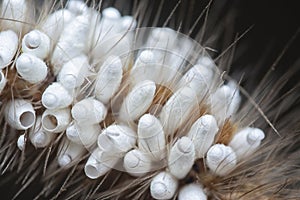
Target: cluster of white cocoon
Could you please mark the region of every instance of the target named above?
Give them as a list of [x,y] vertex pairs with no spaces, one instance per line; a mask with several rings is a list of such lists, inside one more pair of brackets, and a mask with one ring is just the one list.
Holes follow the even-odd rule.
[[[235,134],[229,145],[215,144],[216,137],[225,120],[232,117],[238,109],[241,99],[237,84],[233,82],[223,83],[212,59],[203,54],[195,58],[189,54],[194,48],[192,41],[181,37],[174,30],[167,28],[151,28],[148,38],[139,44],[140,49],[134,54],[130,54],[133,36],[132,32],[125,35],[121,32],[133,30],[137,24],[132,16],[121,16],[118,10],[111,8],[104,9],[101,14],[94,9],[90,8],[82,1],[69,0],[65,8],[56,11],[40,22],[38,27],[25,34],[22,38],[18,38],[22,26],[16,22],[2,23],[4,28],[0,33],[0,68],[3,69],[10,65],[18,50],[18,40],[22,41],[22,53],[17,56],[15,66],[20,77],[29,83],[37,84],[45,80],[50,73],[56,77],[56,82],[50,83],[43,93],[41,101],[45,110],[42,116],[36,116],[34,108],[28,100],[20,99],[11,100],[6,106],[6,121],[12,127],[19,130],[29,130],[29,139],[35,148],[43,148],[50,144],[58,133],[65,133],[58,155],[58,164],[62,167],[68,167],[75,161],[79,160],[88,148],[92,152],[86,163],[84,170],[87,177],[94,179],[99,178],[115,167],[118,163],[122,163],[121,169],[133,176],[140,177],[157,170],[157,163],[161,163],[159,173],[154,176],[150,184],[150,193],[154,199],[172,199],[177,192],[180,200],[192,199],[207,200],[205,189],[200,183],[192,183],[179,188],[179,181],[187,176],[197,159],[203,159],[209,171],[217,176],[224,176],[234,170],[238,161],[245,159],[257,149],[265,136],[262,130],[250,127],[242,128]],[[27,9],[25,0],[3,0],[2,7],[12,8],[1,12],[1,16],[21,21]],[[160,85],[169,86],[172,92],[171,97],[155,112],[150,112]],[[202,103],[209,107],[209,112],[195,120],[188,130],[180,131],[189,121],[196,107]],[[106,119],[108,112],[113,112],[116,122],[102,128],[100,124]],[[20,150],[24,150],[26,142],[23,133],[16,142]],[[5,86],[6,80],[3,72],[0,72],[0,92]],[[187,67],[185,58],[195,59],[192,66]],[[45,60],[51,63],[51,68],[47,66]]]
[[24,25],[20,22],[26,21],[25,17],[27,16],[28,9],[27,7],[28,5],[25,0],[5,0],[2,4],[1,17],[6,18],[13,20],[14,21],[6,20],[1,20],[2,30],[0,33],[0,67],[1,69],[5,68],[12,63],[12,61],[17,52],[19,40],[22,41],[21,49],[23,53],[19,55],[16,59],[16,69],[21,78],[33,84],[42,82],[47,76],[48,68],[44,61],[48,56],[50,52],[50,39],[48,35],[41,31],[37,30],[33,30],[25,34],[22,38],[18,38],[22,31]]

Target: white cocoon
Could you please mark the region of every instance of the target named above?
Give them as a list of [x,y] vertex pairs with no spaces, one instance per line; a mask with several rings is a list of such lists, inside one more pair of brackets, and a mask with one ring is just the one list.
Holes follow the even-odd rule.
[[[100,45],[103,42],[108,38],[112,37],[113,36],[120,31],[120,20],[121,16],[120,12],[116,9],[112,7],[111,7],[103,9],[102,13],[102,17],[100,20],[100,16],[96,15],[92,10],[91,12],[93,19],[92,24],[94,24],[94,27],[91,27],[92,32],[91,32],[89,37],[92,42],[89,47],[96,47],[95,53],[98,52],[107,52],[107,47],[105,44],[104,46]],[[113,43],[113,45],[109,45],[109,47],[111,47],[116,43]],[[102,46],[102,51],[100,47],[100,46]],[[100,55],[103,56],[104,54]],[[119,54],[114,54],[117,55]]]
[[133,87],[133,88],[125,98],[122,104],[119,114],[119,118],[123,121],[127,122],[128,121],[133,121],[137,119],[144,113],[145,113],[150,106],[154,98],[156,87],[155,83],[152,81],[146,80],[144,81],[139,83]]
[[50,40],[48,36],[44,33],[38,30],[33,30],[26,34],[25,34],[22,40],[22,51],[25,53],[29,53],[41,59],[45,59],[49,54],[50,50]]
[[104,175],[118,162],[119,158],[117,157],[112,156],[112,155],[97,148],[93,152],[90,156],[88,160],[85,165],[84,170],[87,177],[91,179],[96,179]]
[[188,86],[194,90],[199,98],[203,98],[207,93],[212,86],[213,78],[214,78],[214,74],[213,69],[199,64],[194,66],[186,72],[182,78],[179,83],[179,88],[184,86]]
[[182,179],[188,174],[192,167],[194,163],[195,157],[195,150],[193,142],[189,138],[184,136],[185,137],[182,137],[178,140],[176,142],[172,147],[169,154],[168,161],[168,167],[172,175],[179,179]]
[[48,109],[58,109],[67,107],[72,104],[73,98],[73,97],[71,93],[63,87],[60,83],[56,82],[54,82],[50,85],[49,85],[43,93],[42,98],[42,105]]
[[45,110],[45,111],[42,116],[42,128],[46,131],[52,133],[59,133],[65,130],[67,130],[66,129],[71,121],[71,117],[70,110],[69,108],[63,108],[65,109],[48,110],[50,109]]
[[216,117],[217,120],[219,125],[223,123],[225,119],[231,117],[238,109],[240,105],[241,99],[238,87],[232,82],[228,83],[230,84],[224,85],[222,86],[217,89],[215,93],[210,96],[212,114]]
[[73,106],[71,111],[72,115],[72,116],[77,122],[77,123],[86,125],[91,124],[95,124],[99,123],[105,119],[107,112],[107,110],[103,103],[102,103],[99,101],[92,98],[87,98],[78,102]]
[[66,8],[70,11],[75,15],[80,15],[87,11],[88,8],[85,1],[81,0],[68,0],[67,3]]
[[198,103],[196,94],[191,88],[186,86],[186,87],[181,88],[173,94],[163,107],[161,112],[160,115],[160,120],[164,128],[165,134],[170,135],[174,133],[189,117],[190,114]]
[[101,127],[97,124],[90,125],[77,124],[75,121],[73,124],[66,129],[66,135],[69,140],[75,143],[80,144],[81,144],[87,148],[91,147],[92,145],[96,143],[98,136],[101,130]]
[[97,78],[95,85],[95,96],[97,99],[105,104],[107,104],[111,98],[117,91],[119,89],[122,78],[123,71],[122,68],[123,67],[120,58],[116,56],[111,56],[106,59],[106,60],[101,67],[98,73]]
[[140,177],[138,176],[142,176],[151,171],[152,164],[151,159],[148,154],[145,153],[137,149],[135,149],[126,153],[124,157],[123,165],[126,171],[133,176]]
[[5,113],[6,120],[10,126],[18,130],[25,130],[33,126],[35,122],[36,118],[35,112],[33,107],[32,105],[29,101],[21,99],[16,99],[9,101],[8,104],[7,103]]
[[24,134],[23,134],[19,136],[17,142],[17,146],[21,152],[22,151],[23,151],[25,147],[26,143],[26,139]]
[[[106,31],[110,30],[113,31],[115,30],[116,32],[119,28],[119,24],[117,23],[121,17],[121,15],[119,11],[115,8],[113,7],[109,7],[104,9],[103,8],[102,14],[102,18],[101,22],[104,30]],[[110,32],[110,34],[114,33],[115,32]]]
[[246,127],[235,134],[229,144],[229,145],[235,152],[239,160],[240,159],[246,159],[260,146],[261,142],[265,137],[265,136],[264,132],[260,129],[256,128]]
[[217,175],[221,176],[225,176],[235,168],[237,161],[236,155],[234,151],[233,151],[231,147],[223,145],[224,144],[215,144],[208,150],[206,159],[206,163],[208,167],[211,171]]
[[48,71],[48,68],[44,61],[37,57],[31,54],[27,53],[22,53],[17,59],[16,64],[16,68],[19,75],[25,80],[32,84],[41,82],[46,79]]
[[63,30],[55,48],[54,49],[53,54],[51,60],[51,62],[53,66],[53,71],[54,75],[57,75],[61,69],[63,65],[64,64],[70,60],[75,57],[86,53],[87,49],[87,41],[90,25],[89,27],[90,16],[88,15],[79,15],[68,24],[65,26]]
[[205,67],[210,68],[216,67],[216,66],[212,58],[211,58],[208,56],[204,55],[202,56],[197,60],[197,64],[199,64],[205,66]]
[[35,148],[43,148],[49,145],[50,143],[54,138],[54,134],[48,133],[49,132],[45,132],[42,130],[38,130],[40,131],[34,132],[33,133],[29,135],[30,139],[30,140],[32,144]]
[[[0,69],[2,69],[8,66],[12,60],[18,48],[18,37],[16,33],[11,30],[6,30],[8,31],[4,31],[0,32]],[[2,22],[6,21],[7,20],[2,20]],[[10,22],[9,20],[8,22]]]
[[200,184],[192,183],[187,185],[186,185],[181,188],[179,192],[178,199],[179,200],[207,200],[207,195],[204,193],[203,188]]
[[211,115],[203,115],[195,122],[194,123],[191,128],[187,135],[193,142],[195,147],[196,158],[203,158],[211,145],[213,144],[215,136],[217,133],[219,129],[217,125],[216,119]]
[[119,152],[122,157],[124,152],[125,153],[134,147],[136,143],[136,133],[128,127],[123,125],[111,125],[102,131],[102,132],[98,137],[98,147],[102,150],[106,152],[116,153],[117,155]]
[[59,166],[64,167],[65,167],[71,163],[75,161],[78,161],[84,153],[85,152],[85,148],[82,145],[74,143],[66,139],[65,139],[61,145],[58,154],[58,162]]
[[134,85],[138,83],[145,80],[150,80],[155,82],[156,83],[160,83],[162,82],[161,77],[162,65],[162,61],[161,57],[157,57],[154,50],[143,50],[138,56],[130,72],[130,78]]
[[177,33],[177,32],[170,28],[169,28],[163,27],[165,28],[154,28],[152,29],[147,41],[147,46],[150,47],[154,47],[158,49],[173,50],[176,46],[176,42],[178,38]]
[[[117,33],[119,34],[105,35],[106,37],[99,41],[99,39],[97,43],[94,47],[91,54],[93,59],[93,64],[98,65],[99,68],[105,60],[110,56],[127,56],[131,51],[132,41],[128,34],[124,36],[124,33]],[[127,59],[122,59],[123,66],[124,64],[125,66]],[[103,32],[100,33],[103,34]]]
[[29,138],[33,146],[37,148],[43,148],[49,145],[50,143],[54,138],[54,134],[48,133],[46,132],[42,129],[41,116],[38,116],[36,121],[35,126],[31,128],[31,129],[29,132]]
[[82,85],[84,81],[88,74],[90,66],[88,62],[88,59],[86,55],[80,55],[73,58],[67,62],[62,66],[62,68],[57,77],[57,79],[66,89],[71,90]]
[[170,199],[174,196],[176,191],[178,187],[178,180],[169,173],[164,171],[165,172],[161,172],[155,176],[151,182],[150,187],[150,191],[151,195],[153,198],[161,200],[166,199]]
[[160,160],[164,158],[166,153],[166,142],[164,133],[163,128],[159,120],[154,116],[150,114],[145,114],[139,119],[138,126],[137,135],[138,133],[138,148],[143,151],[156,160]]
[[132,68],[133,71],[134,69],[144,67],[156,61],[154,53],[150,50],[143,50],[139,55],[136,60]]
[[123,16],[121,19],[120,33],[121,32],[123,32],[135,29],[137,25],[137,21],[135,20],[133,16]]
[[64,28],[68,24],[73,20],[74,16],[69,10],[65,9],[60,9],[47,16],[47,17],[43,22],[42,20],[40,29],[50,38],[51,48],[52,49],[54,45],[55,44],[56,44]]

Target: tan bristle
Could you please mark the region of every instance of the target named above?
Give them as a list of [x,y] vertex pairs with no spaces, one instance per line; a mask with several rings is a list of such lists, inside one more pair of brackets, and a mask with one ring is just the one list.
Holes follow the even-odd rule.
[[167,100],[171,97],[173,93],[171,89],[163,85],[157,85],[157,87],[154,99],[152,103],[154,105],[158,104],[160,105],[164,105]]
[[234,134],[237,130],[238,126],[237,124],[232,122],[230,119],[226,119],[223,125],[220,129],[220,131],[219,131],[216,139],[216,143],[220,143],[223,144],[228,145],[230,141],[231,141]]

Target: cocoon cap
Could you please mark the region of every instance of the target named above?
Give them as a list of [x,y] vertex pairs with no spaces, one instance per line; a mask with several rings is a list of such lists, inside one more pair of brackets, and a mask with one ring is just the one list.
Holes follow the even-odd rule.
[[8,104],[7,103],[6,108],[5,114],[6,120],[10,126],[18,130],[24,130],[28,129],[34,125],[36,119],[36,115],[34,109],[32,105],[29,101],[21,99],[16,99],[9,101]]

